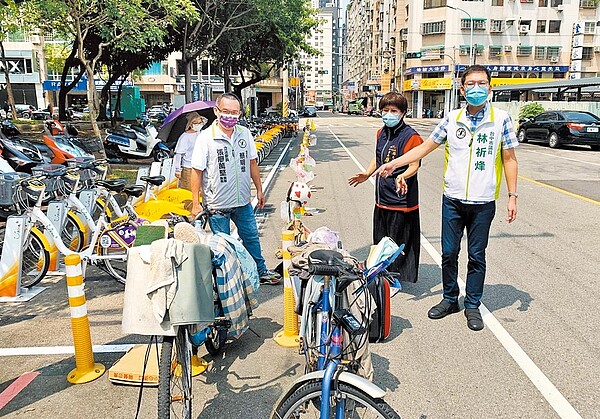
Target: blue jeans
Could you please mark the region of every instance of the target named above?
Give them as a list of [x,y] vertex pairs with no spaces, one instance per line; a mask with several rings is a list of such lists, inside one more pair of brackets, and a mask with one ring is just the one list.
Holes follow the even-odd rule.
[[244,246],[256,263],[259,276],[263,274],[267,269],[264,258],[262,256],[256,221],[252,206],[249,202],[247,205],[226,210],[223,215],[219,214],[215,214],[209,217],[209,225],[213,233],[222,232],[230,235],[230,221],[233,221],[237,228],[239,236]]
[[485,252],[488,243],[490,227],[495,214],[495,201],[483,204],[465,204],[457,200],[443,196],[442,209],[442,279],[444,300],[454,303],[458,301],[459,289],[457,280],[458,274],[458,259],[463,232],[466,228],[467,234],[468,258],[466,285],[466,296],[464,302],[465,308],[475,308],[479,307],[483,291],[486,268]]

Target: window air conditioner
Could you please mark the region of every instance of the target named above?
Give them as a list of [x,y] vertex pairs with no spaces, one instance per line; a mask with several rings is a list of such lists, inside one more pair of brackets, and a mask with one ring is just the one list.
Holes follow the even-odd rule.
[[512,46],[510,45],[505,45],[504,48],[504,52],[512,52]]
[[564,10],[564,6],[565,5],[561,4],[556,6],[556,10],[559,12],[562,12]]
[[550,58],[550,62],[553,63],[558,63],[559,59],[559,57],[557,56],[551,56]]
[[594,52],[596,53],[600,53],[600,46],[595,46],[594,48]]
[[519,28],[519,32],[522,33],[528,33],[529,29],[529,26],[527,25],[520,25]]
[[38,35],[31,35],[30,38],[31,43],[36,44],[40,44],[40,36]]

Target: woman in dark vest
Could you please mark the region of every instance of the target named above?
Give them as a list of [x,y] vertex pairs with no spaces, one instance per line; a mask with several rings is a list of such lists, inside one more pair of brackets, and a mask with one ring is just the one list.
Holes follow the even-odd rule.
[[[375,205],[373,219],[373,243],[378,243],[383,237],[388,236],[394,240],[398,245],[405,244],[404,253],[387,269],[391,272],[397,273],[400,280],[410,282],[417,282],[420,253],[420,222],[418,202],[418,187],[417,172],[421,162],[416,162],[398,169],[392,175],[385,178],[380,176],[376,176],[375,193]],[[392,161],[423,142],[421,136],[411,127],[403,121],[407,110],[407,101],[401,94],[394,92],[389,92],[382,97],[379,103],[379,107],[384,125],[378,132],[375,155],[365,172],[358,173],[348,179],[350,185],[355,186],[367,180],[382,164]]]

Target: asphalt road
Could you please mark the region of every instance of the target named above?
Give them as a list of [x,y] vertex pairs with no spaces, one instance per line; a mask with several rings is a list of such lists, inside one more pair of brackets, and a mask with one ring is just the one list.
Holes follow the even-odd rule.
[[[483,300],[486,328],[478,334],[469,330],[462,312],[438,321],[428,320],[426,311],[440,300],[440,217],[443,150],[437,149],[424,160],[419,173],[422,244],[420,275],[418,283],[408,285],[392,300],[393,332],[386,342],[372,345],[376,383],[387,391],[386,401],[404,418],[597,418],[600,401],[600,321],[594,305],[599,298],[599,276],[600,154],[583,147],[554,150],[543,146],[524,144],[517,149],[520,171],[517,221],[509,226],[505,221],[506,190],[503,183],[488,250],[488,272]],[[139,388],[113,385],[104,376],[86,385],[69,385],[65,376],[75,365],[74,357],[55,349],[72,344],[65,280],[47,278],[42,284],[48,288],[28,303],[0,304],[0,406],[5,389],[25,372],[40,373],[0,411],[0,416],[48,418],[79,416],[90,418],[134,418]],[[194,416],[198,418],[267,418],[279,397],[303,371],[303,358],[296,350],[279,347],[271,338],[283,327],[282,286],[263,286],[251,331],[227,346],[224,354],[216,359],[206,356],[212,368],[194,380]],[[347,178],[369,164],[373,151],[375,133],[380,124],[377,119],[320,112],[315,121],[318,142],[310,151],[316,162],[310,213],[303,221],[311,230],[324,225],[340,233],[345,248],[360,259],[366,257],[370,243],[374,188],[370,182],[349,188]],[[105,275],[91,272],[85,282],[93,343],[101,346],[95,360],[109,366],[123,354],[109,351],[108,345],[142,342],[144,338],[120,333],[122,289]],[[276,171],[267,194],[268,206],[258,214],[263,252],[269,265],[273,267],[283,225],[278,209],[295,174],[288,167]],[[144,389],[139,418],[156,417],[156,389]],[[437,120],[408,120],[425,138]],[[264,180],[277,158],[277,149],[262,166]],[[299,150],[294,141],[284,163]],[[38,355],[22,355],[30,347],[37,348]],[[460,275],[464,279],[466,260],[462,257]],[[10,347],[16,354],[6,355]]]

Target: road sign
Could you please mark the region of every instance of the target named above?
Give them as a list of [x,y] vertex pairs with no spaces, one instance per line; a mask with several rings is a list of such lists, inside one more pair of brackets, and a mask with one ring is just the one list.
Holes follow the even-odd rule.
[[422,57],[423,53],[421,52],[407,52],[406,55],[406,59],[418,59]]

